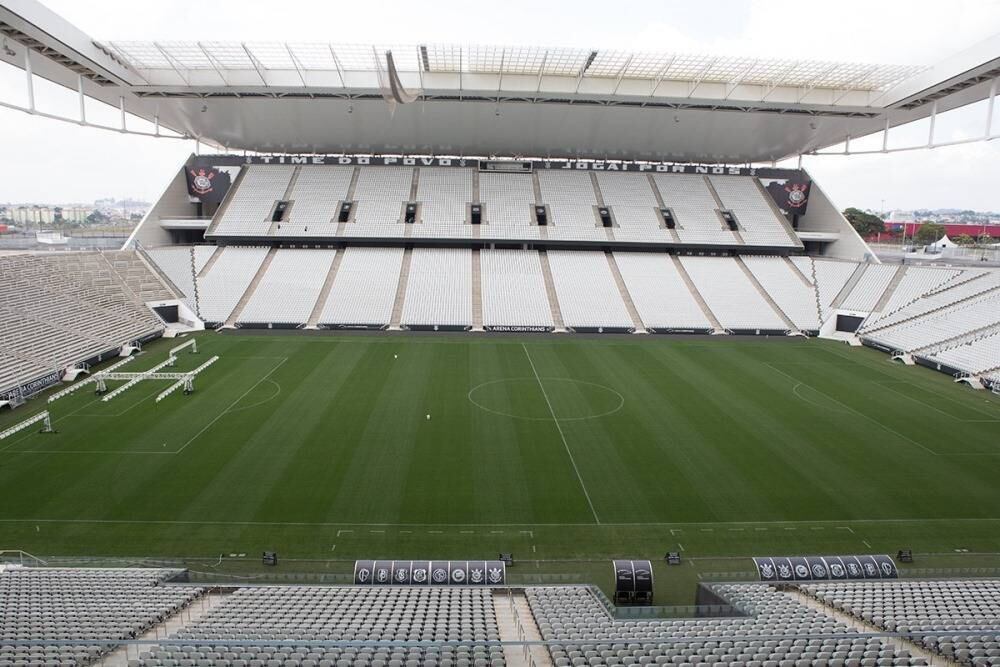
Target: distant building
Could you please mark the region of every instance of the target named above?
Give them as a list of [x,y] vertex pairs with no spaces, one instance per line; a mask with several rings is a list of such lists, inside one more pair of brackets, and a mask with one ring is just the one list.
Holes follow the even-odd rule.
[[[945,233],[952,239],[962,236],[969,236],[976,238],[986,236],[996,239],[1000,239],[1000,225],[982,224],[944,224]],[[921,227],[923,223],[909,222],[886,222],[886,231],[893,235],[905,233],[906,237],[912,237]]]
[[68,206],[62,208],[62,216],[64,221],[75,223],[82,223],[86,222],[87,217],[92,213],[93,209],[89,207],[77,206]]
[[26,225],[51,224],[54,220],[54,211],[51,207],[34,205],[32,206],[17,206],[12,208],[10,217],[14,220],[15,223]]

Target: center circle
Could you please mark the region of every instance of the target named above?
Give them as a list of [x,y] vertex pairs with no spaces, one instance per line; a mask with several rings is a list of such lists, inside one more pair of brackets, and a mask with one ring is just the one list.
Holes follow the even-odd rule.
[[502,379],[485,382],[474,387],[468,392],[468,400],[484,411],[501,416],[534,421],[553,421],[553,415],[559,421],[574,421],[599,418],[619,412],[624,404],[624,397],[616,390],[597,383],[567,378],[543,377],[523,377]]

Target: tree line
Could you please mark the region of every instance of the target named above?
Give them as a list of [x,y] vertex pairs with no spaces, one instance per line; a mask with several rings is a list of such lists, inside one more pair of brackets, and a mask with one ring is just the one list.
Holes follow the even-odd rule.
[[[863,238],[867,238],[886,233],[885,221],[879,216],[850,206],[842,212],[845,217],[852,226]],[[937,242],[945,236],[946,230],[944,225],[929,221],[922,221],[913,238],[914,242],[921,245],[929,245]],[[977,238],[970,234],[962,234],[951,240],[958,245],[970,245],[994,243],[994,239],[988,235],[984,234]]]

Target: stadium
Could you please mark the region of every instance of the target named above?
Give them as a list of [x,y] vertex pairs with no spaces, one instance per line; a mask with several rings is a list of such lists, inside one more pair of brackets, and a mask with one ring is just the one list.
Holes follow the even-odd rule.
[[[893,129],[929,121],[926,149],[995,139],[1000,37],[923,67],[545,47],[98,40],[35,0],[0,0],[1,60],[27,81],[20,102],[0,101],[7,109],[115,133],[198,142],[120,249],[0,252],[0,667],[106,664],[142,667],[543,666],[875,667],[885,665],[1000,665],[1000,270],[985,262],[890,263],[880,260],[802,163],[802,156],[843,151],[877,136],[874,152],[890,152]],[[975,105],[987,110],[970,137],[936,141],[937,117]],[[79,116],[60,116],[35,105],[38,81],[79,98]],[[120,112],[120,124],[97,122],[85,112],[94,101]]]

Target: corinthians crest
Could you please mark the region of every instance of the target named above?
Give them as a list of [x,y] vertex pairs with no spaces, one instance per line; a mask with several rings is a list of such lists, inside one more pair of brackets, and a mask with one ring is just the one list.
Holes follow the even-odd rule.
[[227,193],[231,185],[230,175],[225,169],[212,166],[190,166],[185,169],[186,183],[189,197],[198,199],[203,203],[221,202]]
[[787,193],[787,204],[789,208],[798,209],[804,207],[807,202],[808,194],[807,194],[809,185],[805,183],[796,183],[790,182],[785,185],[785,189]]
[[191,177],[191,189],[193,194],[201,195],[205,195],[213,191],[212,182],[216,175],[215,170],[206,170],[204,167],[197,170],[190,170]]
[[889,555],[873,555],[768,557],[752,557],[760,581],[821,581],[851,579],[897,579],[899,575],[896,564]]
[[505,564],[498,560],[457,561],[403,560],[357,560],[354,566],[354,584],[361,586],[381,585],[404,586],[492,586],[504,585],[506,581],[506,571]]

